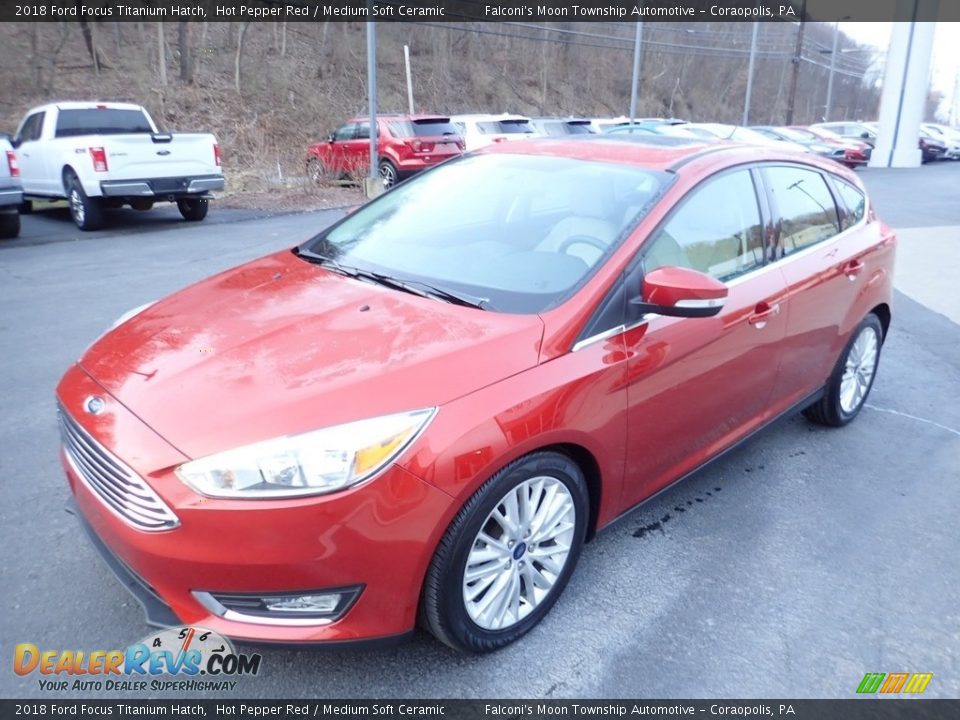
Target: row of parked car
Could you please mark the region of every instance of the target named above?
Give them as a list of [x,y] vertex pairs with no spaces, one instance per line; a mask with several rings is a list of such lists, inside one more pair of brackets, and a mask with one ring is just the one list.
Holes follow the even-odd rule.
[[[819,154],[852,168],[866,164],[877,141],[878,124],[870,122],[833,122],[802,126],[760,126],[746,127],[717,123],[694,123],[674,118],[586,118],[530,117],[508,114],[432,115],[397,115],[378,115],[378,174],[388,188],[401,179],[456,155],[496,143],[540,137],[561,137],[603,133],[614,134],[661,135],[711,141],[728,141],[762,145],[775,145],[782,149]],[[307,147],[307,170],[310,177],[318,182],[366,173],[369,161],[370,122],[368,117],[358,117],[347,121],[323,140]],[[925,162],[938,159],[960,159],[960,132],[943,125],[926,123],[921,126],[919,144]]]

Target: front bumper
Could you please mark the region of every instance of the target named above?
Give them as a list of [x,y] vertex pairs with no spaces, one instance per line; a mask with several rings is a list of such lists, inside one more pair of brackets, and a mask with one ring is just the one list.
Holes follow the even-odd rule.
[[222,189],[226,186],[222,175],[203,176],[137,179],[105,181],[100,182],[100,190],[103,197],[178,197],[202,194]]
[[[280,643],[329,643],[389,639],[414,628],[422,578],[452,510],[452,498],[399,467],[392,466],[375,479],[353,489],[327,496],[274,501],[222,500],[199,496],[178,480],[172,470],[183,458],[142,422],[112,398],[77,366],[68,372],[57,391],[62,406],[100,445],[116,447],[115,454],[139,474],[174,512],[181,523],[173,529],[149,532],[133,527],[107,505],[63,452],[62,458],[77,512],[113,571],[144,606],[149,623],[198,624],[240,641]],[[312,623],[243,619],[210,609],[203,601],[205,593],[273,593],[308,592],[359,585],[365,588],[347,612],[337,620]],[[81,404],[90,394],[106,398],[105,410],[95,416],[85,412]]]
[[0,188],[0,207],[19,205],[23,200],[23,196],[22,189],[18,187],[14,188],[9,187],[7,188]]

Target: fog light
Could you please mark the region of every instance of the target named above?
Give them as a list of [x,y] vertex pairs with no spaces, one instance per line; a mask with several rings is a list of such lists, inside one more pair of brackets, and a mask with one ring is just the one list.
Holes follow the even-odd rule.
[[362,592],[363,585],[319,590],[307,590],[279,593],[229,593],[193,591],[194,597],[210,611],[228,620],[260,624],[317,625],[327,624],[336,621],[348,611]]
[[268,611],[287,611],[301,613],[329,614],[335,611],[339,604],[342,596],[336,593],[332,594],[279,597],[263,597],[263,603]]

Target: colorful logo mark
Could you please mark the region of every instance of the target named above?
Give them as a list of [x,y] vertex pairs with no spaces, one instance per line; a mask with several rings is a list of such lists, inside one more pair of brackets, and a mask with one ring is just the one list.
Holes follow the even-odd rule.
[[859,694],[873,694],[877,693],[888,694],[908,693],[917,694],[923,693],[933,677],[933,673],[866,673],[856,691]]

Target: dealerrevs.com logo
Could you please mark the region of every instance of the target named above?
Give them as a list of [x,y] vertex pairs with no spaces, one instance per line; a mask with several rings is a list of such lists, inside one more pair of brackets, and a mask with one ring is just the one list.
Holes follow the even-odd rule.
[[261,660],[260,654],[237,653],[229,640],[214,631],[199,627],[185,626],[165,629],[121,650],[96,650],[92,651],[41,649],[34,643],[19,643],[14,650],[14,672],[22,677],[38,673],[39,690],[52,692],[73,691],[216,691],[233,690],[239,682],[233,678],[241,676],[254,676],[259,672]]

